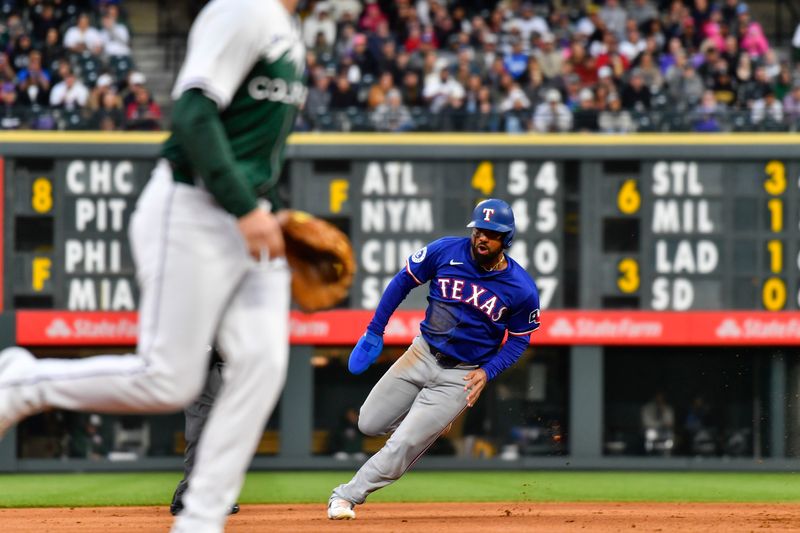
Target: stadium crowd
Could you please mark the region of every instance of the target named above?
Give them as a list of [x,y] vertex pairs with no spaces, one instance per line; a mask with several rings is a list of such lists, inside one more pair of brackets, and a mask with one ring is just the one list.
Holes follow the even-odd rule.
[[122,129],[151,130],[161,128],[161,110],[150,95],[144,74],[133,69],[130,44],[130,31],[124,20],[124,12],[116,0],[2,0],[0,26],[0,129],[79,129],[118,130]]
[[[309,98],[298,122],[298,130],[568,132],[797,130],[800,123],[800,74],[771,47],[761,26],[743,0],[311,0],[301,3],[301,29],[307,48]],[[160,129],[162,112],[147,88],[145,75],[132,67],[131,37],[119,0],[0,0],[0,129]]]
[[760,23],[752,18],[748,5],[740,0],[632,0],[540,1],[401,0],[393,1],[322,0],[310,3],[301,27],[308,50],[309,94],[301,128],[312,130],[376,130],[380,131],[431,130],[537,132],[594,131],[607,132],[662,131],[795,130],[800,119],[800,71],[794,71],[770,46]]

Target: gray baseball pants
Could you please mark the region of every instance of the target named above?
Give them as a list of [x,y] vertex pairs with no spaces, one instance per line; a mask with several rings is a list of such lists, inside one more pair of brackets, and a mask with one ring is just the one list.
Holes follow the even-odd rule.
[[199,397],[184,410],[185,418],[185,430],[184,477],[177,486],[173,500],[180,499],[188,486],[188,480],[194,466],[197,445],[210,412],[222,384],[222,370],[224,366],[224,362],[216,362],[210,367],[204,387]]
[[378,381],[361,407],[359,419],[359,428],[364,434],[372,436],[394,432],[383,447],[365,463],[348,483],[335,487],[333,497],[341,498],[356,504],[364,503],[368,495],[400,478],[435,441],[445,428],[467,408],[464,376],[478,365],[461,364],[448,368],[452,363],[440,363],[441,354],[432,354],[428,343],[419,335],[407,350]]

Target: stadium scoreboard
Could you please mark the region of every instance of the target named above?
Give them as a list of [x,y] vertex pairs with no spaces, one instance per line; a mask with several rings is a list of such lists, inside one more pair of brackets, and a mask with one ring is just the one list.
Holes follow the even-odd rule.
[[[585,148],[578,140],[573,148],[519,143],[511,146],[436,144],[436,137],[428,137],[430,144],[330,145],[291,147],[287,173],[291,205],[332,220],[348,232],[354,244],[358,272],[346,307],[373,310],[385,286],[415,250],[444,235],[469,235],[465,226],[476,202],[492,196],[507,200],[515,212],[517,232],[510,255],[529,271],[539,286],[542,306],[548,309],[634,309],[654,311],[717,310],[800,310],[800,158],[792,159],[793,144],[767,150],[714,147],[619,147],[609,143]],[[66,148],[51,154],[46,147],[25,154],[6,153],[3,160],[4,308],[82,311],[132,311],[137,308],[138,294],[127,230],[132,211],[156,161],[157,143],[126,158],[123,149],[105,154],[101,143],[74,156]],[[426,291],[413,291],[402,305],[406,309],[424,309]]]

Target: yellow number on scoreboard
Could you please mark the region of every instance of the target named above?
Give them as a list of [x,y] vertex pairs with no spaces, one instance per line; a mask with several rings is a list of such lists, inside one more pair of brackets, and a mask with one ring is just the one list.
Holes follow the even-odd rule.
[[494,190],[495,186],[495,182],[493,168],[493,164],[488,161],[483,161],[478,166],[472,177],[471,186],[475,189],[479,191],[484,195],[490,195]]
[[781,199],[770,199],[767,204],[770,214],[770,219],[771,231],[775,233],[781,232],[783,228],[783,204]]
[[53,206],[52,187],[50,180],[44,177],[39,177],[34,180],[32,186],[32,192],[31,205],[34,211],[38,213],[49,213]]
[[625,258],[620,261],[618,265],[618,270],[620,274],[617,281],[618,288],[624,293],[632,293],[638,290],[640,285],[640,278],[638,262],[634,259],[630,258]]
[[786,287],[784,282],[779,278],[773,278],[766,279],[762,289],[762,301],[765,309],[772,311],[780,310],[784,308],[786,301]]
[[622,185],[618,193],[617,202],[619,211],[625,214],[633,214],[637,212],[641,205],[641,197],[639,192],[636,187],[636,180],[632,179],[627,179]]
[[787,185],[786,180],[784,164],[780,161],[772,160],[765,167],[765,171],[769,178],[764,183],[764,188],[766,192],[772,195],[781,195],[785,190]]
[[782,269],[783,250],[782,241],[776,240],[772,240],[767,243],[767,247],[770,257],[770,268],[773,273],[780,273]]

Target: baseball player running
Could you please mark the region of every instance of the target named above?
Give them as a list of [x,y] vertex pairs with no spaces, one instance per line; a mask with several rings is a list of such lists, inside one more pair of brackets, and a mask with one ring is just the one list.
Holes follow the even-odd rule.
[[[473,229],[470,238],[447,237],[434,241],[409,257],[404,268],[389,283],[366,331],[351,353],[348,366],[351,373],[360,374],[380,355],[383,345],[383,334],[390,317],[411,289],[429,282],[428,306],[417,337],[408,349],[375,385],[360,410],[359,429],[368,436],[393,433],[384,446],[363,465],[349,482],[335,488],[328,502],[328,518],[336,520],[355,518],[354,506],[365,502],[368,495],[400,478],[454,420],[467,408],[475,404],[486,384],[515,362],[529,344],[531,333],[539,327],[539,300],[537,287],[527,272],[503,251],[511,246],[515,231],[514,216],[509,204],[497,199],[488,199],[476,205],[469,226]],[[509,340],[502,344],[507,331]]]
[[0,433],[25,417],[48,408],[114,413],[173,412],[197,399],[205,380],[209,355],[207,348],[215,338],[226,358],[222,385],[198,445],[197,458],[183,502],[185,506],[172,525],[175,533],[222,533],[228,512],[238,495],[268,415],[277,402],[287,368],[290,279],[281,232],[275,217],[258,203],[258,196],[269,194],[278,178],[285,142],[304,97],[304,49],[294,14],[297,0],[213,0],[202,9],[190,32],[186,59],[176,82],[172,133],[133,214],[129,232],[141,290],[139,339],[135,356],[103,356],[74,360],[35,359],[28,351],[14,346],[0,352]]

